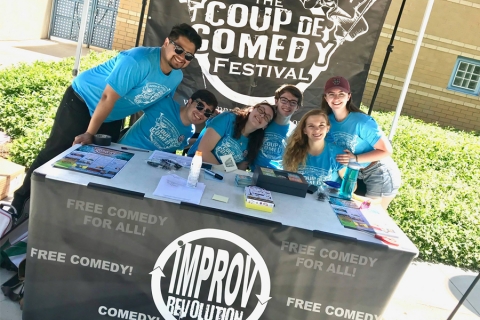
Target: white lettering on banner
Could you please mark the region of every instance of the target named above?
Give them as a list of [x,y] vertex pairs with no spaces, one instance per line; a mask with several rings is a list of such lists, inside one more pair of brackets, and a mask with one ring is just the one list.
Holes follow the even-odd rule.
[[[148,224],[155,224],[159,223],[162,227],[163,226],[168,217],[164,217],[137,211],[121,208],[117,208],[112,206],[107,209],[107,214],[113,217],[115,216],[119,218],[124,219],[135,221]],[[71,209],[88,212],[99,214],[103,214],[103,205],[90,202],[73,199],[67,199],[66,208]],[[102,225],[102,228],[108,228],[106,227]]]
[[157,222],[162,226],[163,226],[168,217],[164,217],[146,213],[135,211],[120,208],[118,209],[112,206],[107,209],[107,214],[111,216],[116,216],[120,218],[135,221],[142,222],[140,223],[156,224]]
[[321,304],[319,303],[309,301],[305,301],[301,299],[291,298],[293,297],[288,297],[287,300],[287,306],[293,306],[296,308],[302,309],[307,311],[320,313],[321,311]]
[[98,313],[103,316],[107,316],[113,318],[125,319],[134,320],[161,320],[159,317],[155,316],[151,316],[143,313],[137,312],[121,309],[119,309],[111,307],[109,308],[105,306],[100,306],[98,309]]
[[88,202],[72,199],[67,199],[67,208],[71,208],[77,210],[95,213],[100,214],[102,214],[103,206],[103,205],[90,202]]
[[308,81],[310,77],[305,71],[304,75],[304,68],[298,68],[298,74],[296,68],[290,68],[278,66],[246,63],[244,64],[240,62],[230,62],[230,60],[225,58],[220,58],[216,57],[212,73],[215,74],[219,72],[219,68],[229,68],[229,73],[232,74],[261,77],[278,78],[297,80],[304,80]]
[[[245,308],[251,293],[252,287],[258,272],[258,266],[255,265],[253,271],[250,271],[251,262],[251,258],[248,254],[245,261],[242,253],[237,253],[229,263],[229,252],[224,250],[218,250],[218,259],[216,259],[214,249],[210,247],[205,247],[196,245],[192,256],[191,251],[192,245],[188,243],[184,245],[183,258],[180,264],[180,257],[182,250],[176,250],[175,262],[169,289],[169,293],[173,294],[175,284],[177,284],[175,294],[190,297],[198,299],[203,282],[204,282],[212,276],[208,297],[208,301],[212,301],[216,289],[215,302],[220,304],[224,302],[227,306],[231,306],[237,298],[241,287],[242,288],[241,307]],[[230,291],[234,273],[238,273],[233,291]],[[225,301],[222,301],[222,293],[224,293]],[[203,249],[202,257],[200,262],[200,255]],[[180,266],[178,277],[176,273]],[[195,284],[195,293],[192,292]],[[212,267],[215,260],[215,268]],[[220,271],[220,264],[223,266]],[[195,278],[198,272],[198,279]]]
[[[212,229],[202,229],[187,233],[174,240],[163,250],[158,259],[151,274],[152,278],[152,295],[158,310],[165,320],[172,320],[184,317],[191,319],[243,319],[248,304],[256,306],[250,314],[244,317],[250,320],[260,320],[270,298],[270,278],[268,269],[265,262],[260,254],[249,242],[235,234],[224,230]],[[230,249],[222,249],[204,245],[203,241],[212,241],[221,245],[223,241]],[[169,282],[168,297],[164,298],[161,284],[162,280]],[[173,267],[165,269],[167,263]],[[202,241],[202,244],[196,244],[197,241]],[[168,275],[163,271],[168,269]]]
[[[118,222],[117,226],[112,226],[113,221],[110,219],[102,217],[89,215],[85,215],[83,221],[83,225],[90,225],[97,228],[109,229],[133,235],[145,236],[146,230],[146,226],[123,222]],[[156,225],[157,223],[161,226],[163,226],[168,218],[157,215],[122,208],[118,208],[111,206],[106,211],[109,216],[151,225]],[[81,200],[72,199],[68,198],[66,205],[67,209],[69,209],[98,214],[99,215],[103,215],[103,205]]]
[[99,259],[95,259],[87,257],[81,257],[77,255],[72,255],[70,258],[70,262],[75,265],[80,265],[86,267],[95,268],[104,270],[116,273],[120,271],[123,275],[124,274],[132,275],[133,267],[115,263],[108,261]]
[[337,260],[345,262],[349,262],[355,264],[364,265],[368,264],[371,268],[379,258],[366,257],[365,256],[348,253],[343,252],[335,250],[329,250],[324,248],[319,251],[319,255],[323,258],[328,258],[332,260]]
[[313,246],[309,246],[301,244],[296,244],[298,243],[292,242],[282,241],[281,250],[287,250],[290,252],[311,255],[313,256],[315,251],[315,247]]
[[[192,25],[202,37],[202,45],[196,55],[204,75],[213,86],[227,98],[238,103],[247,104],[274,97],[253,97],[246,93],[236,92],[220,78],[225,74],[249,77],[269,78],[273,81],[288,80],[296,83],[300,90],[304,91],[327,69],[333,54],[345,41],[351,42],[368,32],[369,26],[364,16],[377,0],[352,0],[341,3],[320,1],[299,1],[303,7],[299,10],[297,2],[284,3],[280,0],[272,0],[256,1],[256,5],[250,6],[240,3],[227,4],[221,1],[208,0],[198,1],[179,0],[180,3],[185,3]],[[256,64],[248,63],[254,59]]]
[[47,250],[40,250],[35,248],[31,248],[30,257],[35,257],[40,260],[45,260],[54,261],[58,262],[65,263],[65,261],[66,253],[59,252]]
[[206,303],[203,303],[197,300],[193,300],[178,298],[172,296],[168,296],[167,303],[166,305],[169,311],[172,315],[181,319],[185,318],[188,319],[201,319],[199,320],[210,319],[235,320],[243,320],[243,311],[236,310],[233,308],[228,308]]
[[[324,261],[298,256],[295,261],[295,267],[303,267],[309,269],[328,272],[351,277],[355,277],[358,268],[347,265],[331,263],[326,268],[327,264]],[[323,248],[318,251],[319,256],[324,259],[329,259],[352,264],[373,267],[376,262],[377,262],[378,258],[374,258],[347,252]],[[280,248],[281,251],[286,251],[291,253],[314,256],[316,251],[316,247],[303,244],[299,244],[294,242],[282,241]]]
[[[85,267],[100,269],[116,273],[121,271],[121,274],[125,274],[132,275],[133,270],[132,266],[125,265],[112,262],[106,260],[89,258],[90,257],[84,257],[77,255],[71,255],[69,261],[71,264],[84,266]],[[65,253],[51,250],[47,250],[39,249],[32,247],[30,250],[30,257],[35,258],[39,260],[45,260],[63,263],[65,263],[67,254]]]
[[340,318],[356,320],[381,320],[381,317],[377,316],[377,315],[355,310],[352,310],[339,307],[328,306],[325,308],[325,312],[327,315],[331,315]]

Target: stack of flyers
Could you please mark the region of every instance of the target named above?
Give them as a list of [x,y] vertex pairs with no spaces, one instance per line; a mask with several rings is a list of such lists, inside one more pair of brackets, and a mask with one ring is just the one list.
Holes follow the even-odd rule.
[[252,177],[247,175],[243,175],[237,174],[235,177],[235,182],[236,186],[241,187],[250,186],[252,183]]

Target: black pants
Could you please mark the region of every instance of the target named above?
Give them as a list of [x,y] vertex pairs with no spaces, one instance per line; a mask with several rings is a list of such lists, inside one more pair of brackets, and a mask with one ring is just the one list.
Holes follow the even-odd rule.
[[[88,128],[91,117],[87,106],[75,93],[70,85],[66,91],[58,108],[52,129],[44,147],[39,153],[27,172],[23,184],[14,194],[12,205],[17,209],[18,213],[22,213],[26,201],[30,198],[31,182],[31,176],[33,171],[64,151],[71,147],[76,136],[85,133]],[[112,122],[103,123],[97,132],[112,136],[112,141],[117,142],[121,128],[122,120]]]

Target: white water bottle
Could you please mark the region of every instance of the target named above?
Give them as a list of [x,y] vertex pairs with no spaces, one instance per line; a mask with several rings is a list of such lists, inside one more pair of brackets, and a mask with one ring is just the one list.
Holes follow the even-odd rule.
[[196,151],[195,155],[192,160],[190,170],[187,181],[187,186],[192,188],[196,187],[199,177],[201,169],[202,163],[202,152],[200,151]]

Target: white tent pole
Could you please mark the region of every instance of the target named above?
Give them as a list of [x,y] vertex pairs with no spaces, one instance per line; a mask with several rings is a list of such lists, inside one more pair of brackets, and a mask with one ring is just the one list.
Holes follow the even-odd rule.
[[84,0],[80,26],[79,31],[77,44],[77,48],[76,50],[74,67],[72,71],[73,77],[76,77],[78,73],[79,66],[82,49],[86,27],[87,21],[90,2],[90,0]]
[[422,23],[416,42],[413,53],[402,90],[400,96],[397,106],[395,115],[392,124],[390,133],[388,137],[389,140],[392,141],[394,135],[398,124],[398,121],[408,89],[418,55],[420,49],[431,12],[435,0],[429,0],[424,15]]

